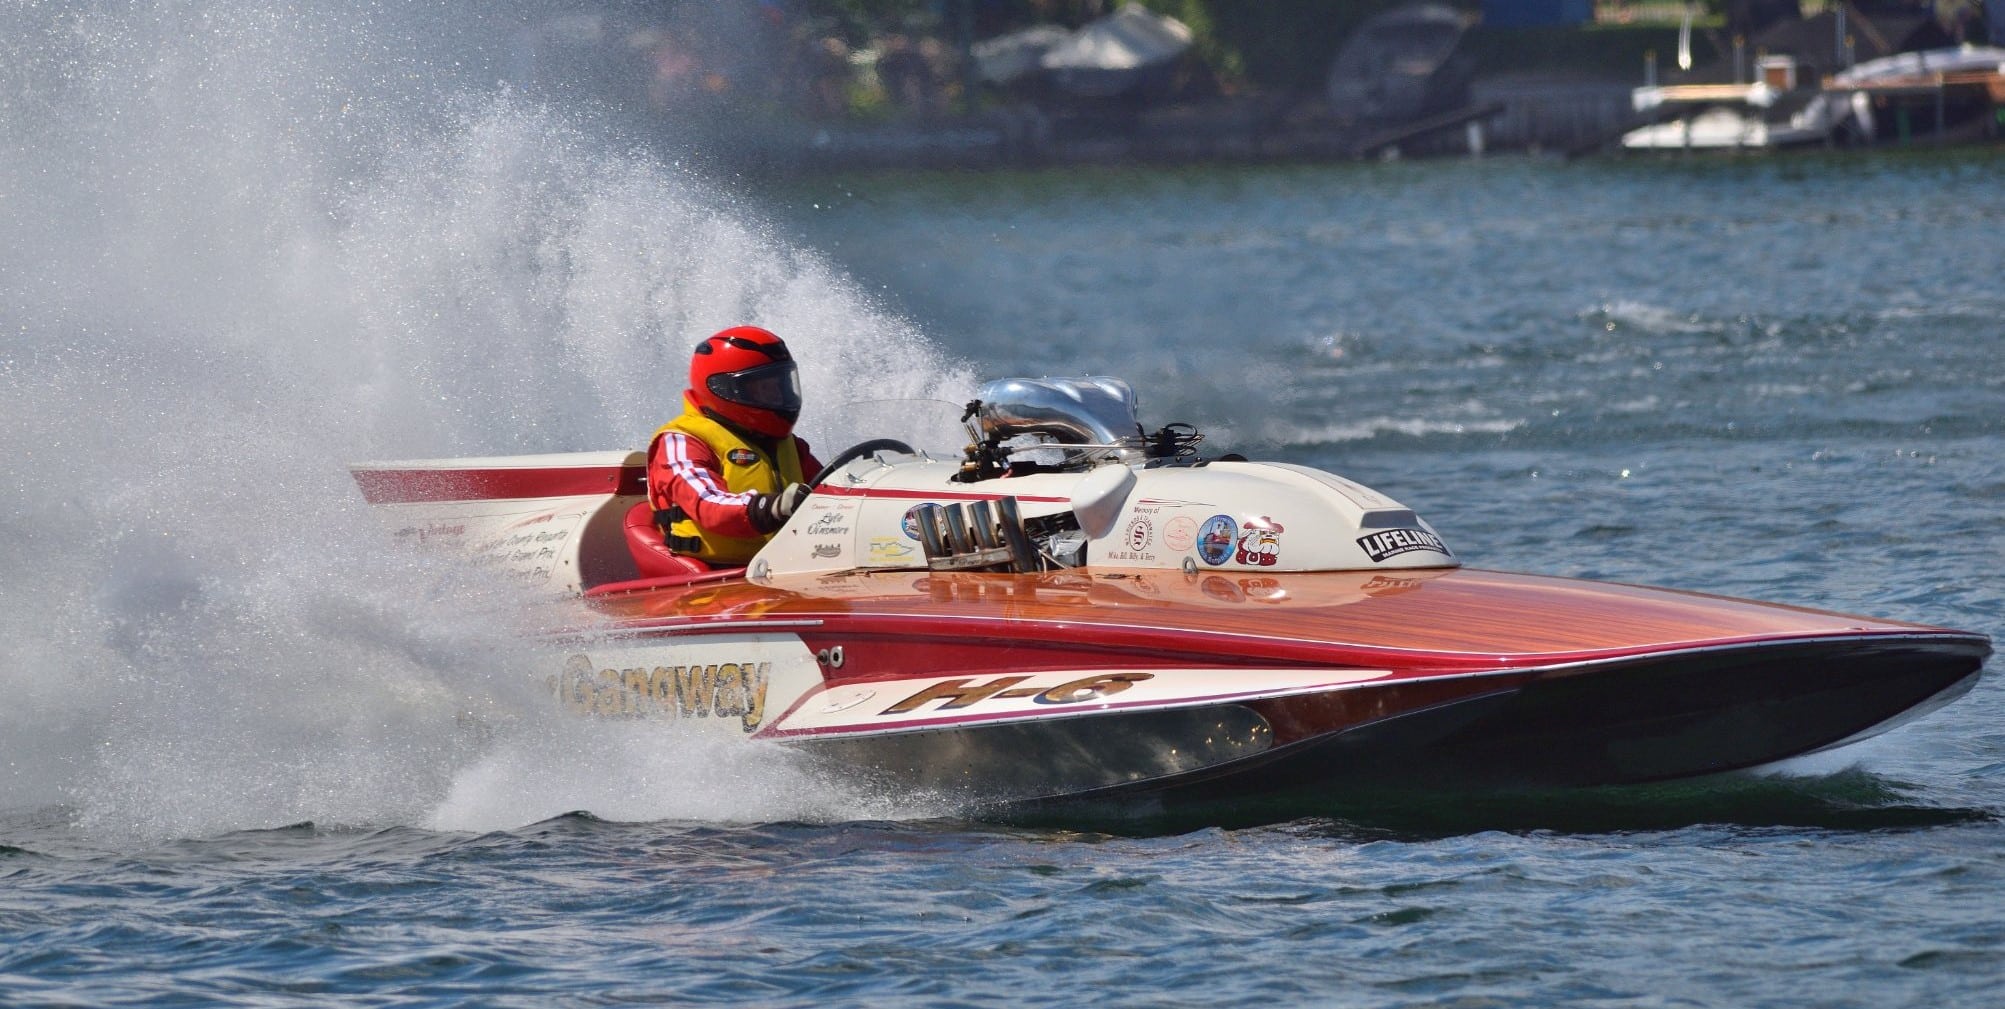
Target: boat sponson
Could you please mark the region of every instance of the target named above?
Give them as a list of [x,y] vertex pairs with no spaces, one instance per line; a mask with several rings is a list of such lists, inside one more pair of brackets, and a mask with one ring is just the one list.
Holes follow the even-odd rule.
[[1968,687],[1991,649],[1983,635],[1687,592],[1464,569],[1287,574],[1092,570],[1033,575],[927,572],[857,573],[770,584],[737,581],[591,600],[601,617],[639,636],[686,640],[762,627],[785,628],[815,652],[841,647],[845,662],[823,671],[825,684],[874,685],[916,678],[999,676],[1050,670],[1142,671],[1190,664],[1258,678],[1259,667],[1379,670],[1384,674],[1329,690],[1217,703],[1133,707],[1091,705],[911,731],[903,724],[800,744],[902,789],[946,791],[977,802],[1015,804],[1107,799],[1162,804],[1232,802],[1237,796],[1383,786],[1594,785],[1646,782],[1755,766],[1838,744]]
[[1546,667],[1698,648],[1775,641],[1942,635],[1983,644],[1984,637],[1920,625],[1680,591],[1471,569],[1294,573],[1093,570],[1031,575],[910,571],[845,574],[763,584],[739,582],[648,591],[589,600],[599,619],[638,633],[675,636],[738,632],[762,622],[797,627],[812,648],[844,645],[850,661],[830,678],[865,679],[951,673],[976,674],[1079,666],[1134,667],[1169,664],[1311,665],[1393,669],[1396,676],[1436,676],[1461,671]]
[[1370,682],[1331,691],[1182,709],[1111,710],[1072,718],[1012,721],[928,731],[815,740],[804,749],[873,775],[885,787],[1001,809],[1101,803],[1158,811],[1233,804],[1249,796],[1317,802],[1390,789],[1544,788],[1638,784],[1759,766],[1862,738],[1953,699],[1975,683],[1986,649],[1979,643],[1931,637],[1860,642],[1841,639],[1703,649],[1549,669],[1390,683]]
[[[1861,642],[1845,639],[1707,649],[1541,671],[1507,689],[1484,692],[1319,734],[1200,772],[1050,799],[1079,802],[1151,800],[1154,808],[1232,803],[1247,795],[1322,801],[1393,789],[1547,788],[1639,784],[1756,767],[1858,740],[1918,717],[1968,691],[1977,681],[1989,646],[1976,641],[1920,637]],[[1305,697],[1250,704],[1270,725],[1303,718],[1324,699]]]

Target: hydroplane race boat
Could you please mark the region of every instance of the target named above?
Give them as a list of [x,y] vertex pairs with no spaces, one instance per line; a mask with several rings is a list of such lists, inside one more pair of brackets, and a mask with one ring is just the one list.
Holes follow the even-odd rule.
[[1013,380],[989,383],[963,417],[972,444],[942,457],[878,439],[841,452],[816,477],[812,495],[746,568],[714,571],[665,549],[646,502],[641,452],[362,464],[353,474],[401,538],[461,548],[476,562],[561,600],[562,625],[535,639],[552,701],[586,717],[640,719],[795,747],[875,785],[955,798],[975,808],[1023,809],[1086,802],[1169,811],[1258,798],[1311,800],[1356,788],[1558,787],[1651,782],[1741,769],[1841,746],[1946,704],[1975,685],[1991,646],[1983,634],[1686,592],[1464,568],[1436,529],[1398,502],[1345,478],[1302,466],[1204,457],[1188,425],[1143,431],[1128,386],[1113,379]]

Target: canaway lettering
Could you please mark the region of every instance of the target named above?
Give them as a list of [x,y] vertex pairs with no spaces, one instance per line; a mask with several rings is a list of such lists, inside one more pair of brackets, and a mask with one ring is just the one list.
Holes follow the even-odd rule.
[[764,720],[771,662],[729,662],[704,665],[688,665],[624,668],[597,668],[587,654],[570,655],[561,673],[547,680],[555,698],[576,713],[619,718],[739,718],[745,733],[757,730]]

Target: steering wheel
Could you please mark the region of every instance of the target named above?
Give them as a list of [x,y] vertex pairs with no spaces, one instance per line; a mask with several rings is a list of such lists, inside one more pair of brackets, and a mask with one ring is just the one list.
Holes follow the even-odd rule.
[[824,479],[851,462],[879,451],[895,451],[907,454],[916,454],[915,450],[902,441],[886,438],[877,438],[858,443],[841,452],[826,464],[806,484],[810,489],[820,486]]

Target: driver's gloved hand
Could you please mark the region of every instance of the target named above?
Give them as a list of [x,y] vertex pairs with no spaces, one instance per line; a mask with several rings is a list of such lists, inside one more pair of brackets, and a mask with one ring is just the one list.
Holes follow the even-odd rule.
[[761,533],[770,533],[780,528],[810,494],[809,488],[799,483],[791,483],[774,495],[756,495],[749,509],[749,515],[754,528]]

